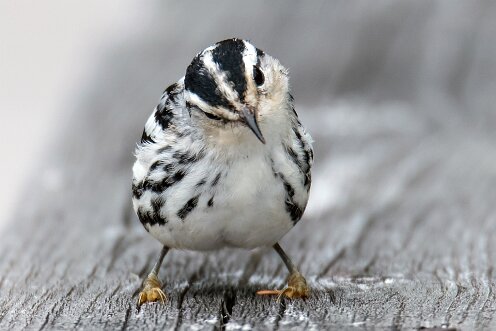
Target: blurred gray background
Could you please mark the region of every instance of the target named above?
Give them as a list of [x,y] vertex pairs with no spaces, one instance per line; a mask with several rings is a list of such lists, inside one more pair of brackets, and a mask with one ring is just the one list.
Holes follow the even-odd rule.
[[[11,1],[0,0],[0,147],[3,155],[0,164],[0,173],[4,174],[3,184],[0,188],[0,230],[4,226],[15,205],[26,179],[30,172],[36,171],[39,159],[46,157],[43,152],[52,139],[58,138],[57,132],[66,124],[74,112],[72,100],[80,97],[86,87],[94,78],[99,64],[111,49],[131,38],[135,38],[147,28],[146,22],[153,11],[151,4],[147,6],[134,1],[100,1],[92,0],[79,3],[56,0],[41,2],[30,0]],[[54,181],[54,175],[47,174],[45,180],[48,184]]]
[[[41,4],[25,0],[17,2],[0,2],[1,59],[0,64],[0,142],[2,150],[1,222],[0,269],[7,270],[0,280],[0,327],[140,327],[143,320],[186,328],[210,321],[229,323],[234,330],[245,325],[274,329],[288,327],[368,326],[410,328],[448,326],[476,329],[496,327],[493,317],[496,306],[495,246],[496,152],[496,1],[281,1],[156,1],[152,2],[122,1],[73,3],[51,1]],[[144,315],[131,309],[135,292],[158,251],[158,244],[143,231],[130,208],[130,182],[133,147],[163,89],[181,77],[195,54],[215,42],[230,37],[246,38],[288,66],[297,110],[315,140],[315,163],[310,201],[303,221],[282,242],[307,276],[315,294],[307,303],[279,304],[253,299],[252,293],[261,287],[283,285],[285,276],[276,257],[266,253],[263,259],[245,252],[219,252],[208,256],[174,251],[163,270],[171,305],[146,307]],[[226,306],[233,310],[230,319],[217,318]],[[38,307],[26,312],[22,307]]]
[[[272,5],[240,3],[227,6],[222,2],[149,2],[145,4],[134,1],[89,1],[79,4],[56,0],[41,3],[30,0],[0,1],[0,146],[3,152],[0,172],[6,175],[0,191],[0,227],[6,222],[28,173],[36,168],[36,159],[44,157],[42,150],[52,135],[66,125],[68,117],[89,109],[74,105],[82,103],[83,96],[109,62],[117,62],[128,68],[135,68],[133,75],[142,75],[141,81],[128,80],[130,90],[143,89],[146,94],[136,113],[142,115],[136,125],[140,126],[157,99],[161,89],[184,74],[185,68],[194,54],[213,42],[233,36],[250,39],[257,45],[277,57],[291,70],[293,91],[298,103],[308,105],[362,102],[375,105],[386,102],[412,108],[433,126],[457,124],[490,134],[494,132],[496,87],[495,4],[490,1],[436,1],[432,2],[398,1],[337,1],[289,2],[277,1]],[[53,170],[45,175],[46,185],[57,185],[57,176]],[[108,82],[104,87],[108,93],[127,93],[112,83]],[[275,12],[286,20],[274,19]]]

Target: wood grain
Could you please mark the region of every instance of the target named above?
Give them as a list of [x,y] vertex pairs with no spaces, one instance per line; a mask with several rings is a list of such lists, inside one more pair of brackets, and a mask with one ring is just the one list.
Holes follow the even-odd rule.
[[[0,329],[249,329],[436,329],[495,329],[496,291],[495,256],[496,147],[494,106],[495,56],[494,30],[496,23],[493,4],[481,1],[474,5],[381,2],[371,9],[367,2],[322,2],[313,6],[277,1],[272,6],[223,3],[196,6],[187,2],[157,6],[155,14],[158,33],[147,32],[124,45],[109,45],[109,53],[75,103],[67,106],[67,120],[60,123],[58,138],[39,158],[9,228],[3,232],[0,244]],[[225,33],[248,37],[291,67],[298,112],[314,137],[316,158],[310,204],[303,220],[281,243],[307,277],[313,292],[307,301],[282,301],[254,296],[255,290],[284,286],[286,270],[276,254],[267,248],[254,251],[229,250],[207,253],[172,251],[166,258],[160,274],[169,298],[166,304],[149,304],[139,311],[134,307],[141,281],[158,256],[161,247],[141,227],[130,206],[130,183],[133,146],[163,87],[179,77],[195,52],[216,40],[231,36]],[[191,37],[179,47],[184,37],[174,19],[190,19]],[[229,31],[221,21],[224,17],[238,24]],[[201,15],[213,5],[216,9],[207,18]],[[255,28],[252,17],[261,21]],[[463,23],[456,18],[467,15]]]

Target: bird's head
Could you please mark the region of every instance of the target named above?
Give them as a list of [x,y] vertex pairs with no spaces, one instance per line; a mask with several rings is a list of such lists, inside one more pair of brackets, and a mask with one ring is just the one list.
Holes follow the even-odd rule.
[[246,40],[236,39],[229,39],[217,43],[201,52],[194,58],[187,69],[184,82],[185,86],[184,98],[191,113],[195,113],[203,125],[211,129],[220,130],[239,125],[249,128],[261,142],[265,143],[264,133],[259,124],[279,112],[286,111],[289,98],[288,72],[278,60],[258,49]]

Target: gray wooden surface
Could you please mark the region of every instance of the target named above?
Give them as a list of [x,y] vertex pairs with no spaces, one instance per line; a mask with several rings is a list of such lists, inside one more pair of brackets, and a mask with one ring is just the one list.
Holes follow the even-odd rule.
[[[314,2],[311,6],[303,2],[276,1],[269,7],[261,3],[212,2],[203,4],[188,2],[156,4],[147,29],[124,45],[109,45],[108,55],[95,70],[94,77],[67,108],[67,121],[60,123],[60,138],[47,148],[25,190],[8,229],[0,235],[0,329],[250,329],[417,329],[422,328],[495,329],[496,291],[495,263],[496,197],[496,93],[496,7],[494,2]],[[209,253],[171,251],[160,273],[170,300],[165,304],[150,304],[137,311],[134,306],[142,277],[149,271],[161,247],[141,227],[130,207],[130,182],[133,146],[163,87],[180,77],[194,54],[214,41],[233,36],[248,38],[290,67],[298,112],[315,138],[316,160],[311,200],[303,221],[281,241],[307,277],[313,291],[308,301],[278,301],[253,295],[257,289],[284,286],[286,271],[276,254],[270,250],[245,251],[231,250]]]

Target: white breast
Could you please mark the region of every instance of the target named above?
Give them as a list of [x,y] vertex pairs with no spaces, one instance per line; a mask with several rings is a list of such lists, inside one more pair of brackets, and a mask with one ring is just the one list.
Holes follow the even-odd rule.
[[[165,245],[170,247],[197,250],[207,250],[216,249],[227,246],[233,247],[252,248],[272,245],[279,240],[292,228],[293,224],[285,208],[285,199],[286,193],[282,182],[274,173],[270,160],[274,153],[267,153],[261,145],[256,151],[249,150],[235,158],[229,158],[228,163],[212,164],[211,158],[206,158],[197,164],[190,174],[188,180],[172,188],[169,193],[174,198],[168,198],[170,204],[166,204],[165,212],[168,222],[165,226],[153,225],[149,230],[152,235]],[[201,180],[205,173],[202,169],[209,169],[211,173],[199,197],[197,205],[184,220],[179,219],[176,214],[179,206],[196,193],[188,192],[184,188]],[[208,186],[219,170],[223,170],[218,184],[213,187]],[[208,201],[213,197],[213,206],[208,206]],[[281,160],[280,156],[275,155],[277,160]]]

